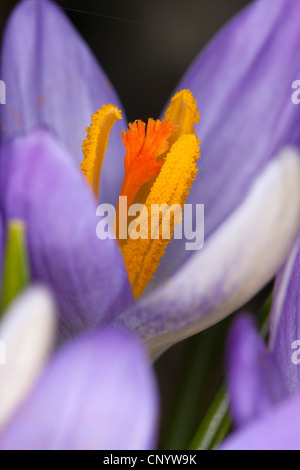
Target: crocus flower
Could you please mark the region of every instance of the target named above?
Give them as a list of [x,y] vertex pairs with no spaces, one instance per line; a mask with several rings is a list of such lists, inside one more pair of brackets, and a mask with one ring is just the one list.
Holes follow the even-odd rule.
[[253,321],[250,316],[243,315],[235,321],[230,335],[227,374],[231,410],[236,430],[219,448],[223,450],[294,450],[300,449],[299,409],[300,404],[299,393],[294,397],[290,396],[288,383],[284,380],[274,355],[266,346],[257,332]]
[[290,256],[277,278],[275,286],[271,314],[271,321],[269,349],[265,344],[257,332],[252,319],[247,316],[241,316],[235,323],[232,330],[229,343],[228,366],[227,370],[231,409],[235,424],[238,428],[236,434],[225,443],[223,448],[266,449],[300,449],[299,409],[300,405],[299,398],[300,389],[299,376],[299,329],[300,307],[299,289],[300,261],[299,252],[300,242],[298,238]]
[[270,340],[270,349],[277,363],[284,381],[287,385],[290,394],[296,394],[300,392],[299,350],[300,342],[300,296],[299,292],[300,280],[300,239],[299,237],[285,265],[281,270],[276,279],[273,305],[271,315]]
[[157,393],[155,381],[143,348],[137,340],[127,333],[110,328],[96,331],[81,336],[67,344],[49,359],[48,364],[44,365],[54,338],[54,324],[55,312],[52,300],[45,289],[34,287],[20,296],[6,314],[0,328],[0,338],[6,346],[6,364],[0,366],[1,399],[0,420],[0,449],[62,450],[101,449],[151,449],[155,445],[157,417]]
[[[91,115],[106,102],[120,107],[120,103],[106,77],[82,40],[62,13],[48,0],[23,0],[9,20],[5,34],[2,58],[2,77],[7,84],[7,105],[2,107],[2,140],[7,142],[1,153],[1,209],[4,221],[12,217],[23,218],[28,228],[28,240],[33,278],[44,282],[54,291],[61,314],[61,326],[64,332],[72,333],[109,322],[136,331],[147,343],[155,355],[171,344],[216,322],[240,306],[272,278],[287,256],[299,228],[300,180],[299,156],[292,150],[279,151],[283,145],[297,145],[299,140],[298,113],[290,98],[290,86],[300,70],[294,58],[300,46],[299,20],[300,6],[298,0],[256,1],[224,28],[196,60],[179,85],[178,89],[190,89],[197,100],[202,122],[196,129],[203,144],[198,175],[186,202],[205,204],[206,245],[202,251],[192,254],[185,251],[181,241],[172,241],[146,294],[135,304],[118,245],[114,240],[98,241],[95,236],[96,217],[94,201],[76,167],[82,160],[80,146]],[[101,176],[100,202],[116,204],[123,178],[121,139],[118,132],[122,127],[122,120],[112,130]],[[52,129],[57,137],[44,130],[38,130],[25,137],[15,138],[19,133],[26,133],[40,124]]]

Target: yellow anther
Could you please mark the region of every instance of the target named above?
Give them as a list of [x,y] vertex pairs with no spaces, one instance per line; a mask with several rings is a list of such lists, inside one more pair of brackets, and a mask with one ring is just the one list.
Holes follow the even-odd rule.
[[[165,113],[164,119],[163,123],[166,120],[173,122],[176,130],[169,138],[168,140],[171,145],[175,143],[181,135],[194,134],[195,132],[194,125],[200,121],[199,110],[198,112],[196,100],[190,90],[185,89],[176,93],[173,97]],[[143,186],[139,192],[135,201],[139,203],[144,203],[150,191],[153,181]]]
[[170,138],[170,142],[173,143],[181,136],[187,134],[194,134],[194,124],[200,122],[200,117],[199,112],[197,108],[197,103],[190,90],[185,90],[180,91],[175,94],[171,100],[170,104],[166,110],[164,119],[168,119],[175,123],[177,130]]
[[107,149],[110,132],[116,120],[122,118],[121,113],[116,106],[108,104],[109,105],[105,105],[92,116],[92,121],[91,126],[87,128],[87,136],[82,145],[84,159],[81,165],[81,169],[93,191],[97,199],[98,199],[101,170],[106,149]]

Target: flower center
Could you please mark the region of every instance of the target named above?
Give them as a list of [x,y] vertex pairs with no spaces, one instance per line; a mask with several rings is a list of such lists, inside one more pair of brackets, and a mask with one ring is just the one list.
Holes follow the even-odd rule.
[[[115,229],[135,298],[140,296],[156,271],[167,246],[172,238],[175,224],[181,223],[181,214],[178,218],[175,211],[169,213],[169,229],[166,237],[165,232],[166,219],[163,215],[163,207],[167,207],[172,211],[173,206],[182,209],[197,172],[196,162],[199,157],[199,143],[194,130],[194,124],[200,120],[195,100],[190,90],[182,90],[173,97],[162,121],[149,119],[147,125],[139,120],[130,124],[126,133],[122,132],[122,137],[126,152],[124,160],[125,174],[120,196],[127,196],[128,207],[137,202],[143,203],[138,220],[140,228],[140,236],[136,236],[137,223],[132,221],[128,214],[124,217],[119,217],[120,207],[117,207]],[[122,116],[115,106],[105,105],[92,118],[92,124],[87,130],[87,137],[83,144],[84,160],[80,166],[97,198],[102,163],[107,146],[109,133],[114,122]],[[121,219],[127,224],[126,231],[130,236],[124,241],[119,234],[124,232],[124,227],[118,227]],[[158,217],[152,218],[152,207],[161,208]]]

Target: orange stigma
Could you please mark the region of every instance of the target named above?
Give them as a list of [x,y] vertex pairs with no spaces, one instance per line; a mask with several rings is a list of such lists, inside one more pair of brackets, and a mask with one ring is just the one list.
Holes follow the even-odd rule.
[[129,207],[133,202],[140,188],[145,184],[149,182],[158,175],[164,162],[157,159],[164,154],[169,149],[170,145],[168,139],[176,130],[174,123],[169,120],[160,121],[160,120],[149,119],[146,127],[145,123],[139,120],[129,124],[129,128],[126,133],[122,131],[122,137],[126,153],[124,159],[125,175],[121,191],[120,196],[127,196],[127,200]]

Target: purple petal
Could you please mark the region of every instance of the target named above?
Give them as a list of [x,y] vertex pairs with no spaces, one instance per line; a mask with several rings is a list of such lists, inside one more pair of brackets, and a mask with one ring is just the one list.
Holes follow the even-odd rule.
[[61,315],[61,324],[64,334],[77,332],[86,328],[91,328],[112,318],[133,303],[133,296],[121,254],[116,241],[111,239],[99,240],[96,235],[97,218],[96,213],[96,204],[92,194],[80,172],[74,167],[66,152],[51,135],[44,130],[37,130],[25,137],[20,137],[4,146],[1,157],[1,196],[0,200],[1,208],[6,219],[17,218],[23,219],[27,227],[27,234],[33,279],[45,283],[54,292]]
[[[61,140],[67,147],[77,165],[83,160],[81,146],[86,134],[86,127],[90,125],[92,114],[105,103],[111,103],[121,107],[119,100],[111,84],[87,46],[65,15],[55,4],[47,0],[30,0],[20,2],[9,20],[4,37],[2,56],[2,70],[1,77],[7,84],[7,105],[1,107],[2,115],[2,126],[5,130],[2,136],[5,140],[34,127],[38,124],[44,124],[53,128]],[[124,130],[124,124],[118,121],[111,133],[109,146],[105,159],[101,181],[101,201],[108,203],[116,203],[120,191],[123,178],[123,159],[124,151],[119,131]]]
[[248,315],[241,315],[234,323],[230,334],[227,357],[227,378],[231,410],[233,417],[236,426],[242,426],[252,419],[265,412],[288,395],[275,360],[272,356],[256,329],[253,319]]
[[274,294],[274,298],[271,315],[272,320],[271,325],[271,332],[270,345],[279,365],[282,374],[291,393],[300,393],[300,289],[300,238],[299,238],[285,266],[281,271],[276,281]]
[[239,207],[215,232],[209,239],[202,250],[195,252],[185,265],[171,278],[159,284],[156,290],[141,298],[134,307],[116,317],[116,323],[136,332],[146,340],[152,353],[156,356],[169,346],[210,326],[242,306],[272,279],[288,255],[300,228],[300,163],[299,154],[291,149],[286,149],[273,159],[255,182],[247,197]]
[[86,335],[70,343],[56,355],[44,372],[36,387],[25,402],[19,409],[0,437],[0,445],[1,449],[69,450],[94,449],[117,450],[126,449],[130,450],[151,449],[155,443],[155,436],[157,416],[157,396],[154,378],[150,365],[140,344],[127,334],[112,330],[105,330]]
[[300,396],[290,399],[275,407],[262,417],[256,420],[248,426],[237,431],[234,435],[230,437],[221,445],[220,450],[300,450]]
[[[226,26],[199,56],[176,89],[189,88],[196,97],[202,121],[197,127],[198,135],[201,140],[201,153],[202,157],[199,161],[199,172],[191,190],[187,203],[201,203],[205,205],[205,230],[207,239],[245,198],[254,180],[273,156],[285,145],[300,144],[299,107],[292,104],[292,84],[300,75],[300,63],[294,58],[298,56],[300,45],[300,0],[263,0],[254,2]],[[172,274],[190,254],[184,250],[182,241],[174,240],[168,247],[166,255],[157,274],[159,281]]]

